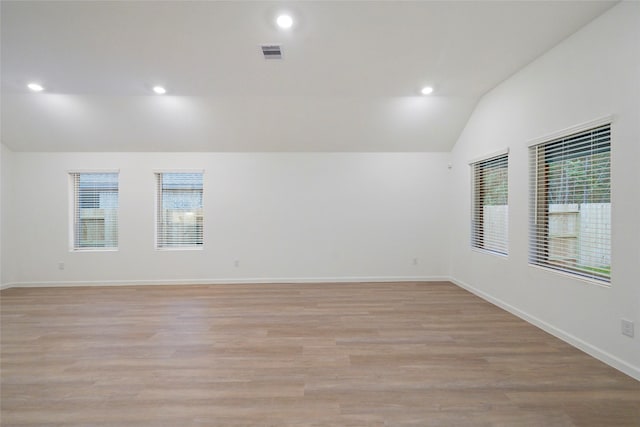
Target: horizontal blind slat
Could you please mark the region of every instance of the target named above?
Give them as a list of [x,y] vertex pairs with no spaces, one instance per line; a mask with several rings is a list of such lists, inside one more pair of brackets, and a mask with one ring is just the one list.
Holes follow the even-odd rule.
[[472,190],[473,194],[471,220],[471,247],[506,255],[508,251],[508,152],[472,163]]
[[203,173],[156,173],[157,185],[157,244],[157,248],[178,248],[197,247],[203,244]]
[[118,188],[118,173],[86,172],[88,173],[71,173],[73,188],[74,203],[73,208],[73,248],[77,250],[84,249],[116,249],[118,245],[118,207],[119,203]]
[[611,228],[610,177],[610,123],[597,128],[559,138],[530,147],[530,238],[529,259],[532,264],[602,281],[610,281],[610,250]]

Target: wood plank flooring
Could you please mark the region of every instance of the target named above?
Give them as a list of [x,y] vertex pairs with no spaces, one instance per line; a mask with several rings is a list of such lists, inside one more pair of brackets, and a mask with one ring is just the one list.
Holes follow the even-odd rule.
[[427,283],[291,284],[10,289],[1,292],[1,426],[550,426],[640,426],[640,383],[502,310],[447,282]]

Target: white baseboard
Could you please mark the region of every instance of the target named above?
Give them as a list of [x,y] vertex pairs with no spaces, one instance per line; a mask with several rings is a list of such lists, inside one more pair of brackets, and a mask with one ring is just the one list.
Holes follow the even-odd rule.
[[423,282],[446,281],[451,279],[447,276],[345,276],[343,277],[295,277],[273,278],[226,278],[204,279],[172,279],[168,280],[164,279],[154,280],[118,280],[96,281],[54,281],[20,282],[3,284],[0,289],[14,288],[49,287],[76,287],[99,286],[121,286],[144,285],[196,285],[219,284],[257,284],[280,283],[348,283],[371,282]]
[[5,283],[0,285],[0,290],[7,289],[13,287],[17,286],[16,285],[15,283]]
[[562,340],[614,368],[640,381],[640,368],[632,365],[600,348],[588,343],[577,337],[519,309],[511,305],[480,290],[469,284],[449,276],[449,281],[483,299],[536,326],[548,333]]

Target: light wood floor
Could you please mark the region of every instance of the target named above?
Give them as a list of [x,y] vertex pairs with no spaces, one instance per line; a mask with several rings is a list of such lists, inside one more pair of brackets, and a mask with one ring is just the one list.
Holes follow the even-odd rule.
[[433,283],[241,285],[10,289],[1,292],[1,424],[7,426],[337,426],[640,426],[640,383],[450,283]]

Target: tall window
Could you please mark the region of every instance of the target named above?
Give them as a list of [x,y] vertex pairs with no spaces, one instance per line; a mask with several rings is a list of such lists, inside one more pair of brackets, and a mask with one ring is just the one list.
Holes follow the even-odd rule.
[[611,246],[610,150],[610,123],[598,127],[539,144],[530,148],[531,197],[530,204],[530,263],[606,282],[610,282]]
[[118,173],[70,173],[73,189],[73,240],[72,245],[74,250],[91,249],[116,249],[118,245]]
[[157,248],[193,248],[200,247],[203,243],[203,173],[157,173]]
[[472,209],[472,224],[471,243],[472,247],[492,252],[506,255],[508,251],[508,155],[507,153],[487,159],[472,163],[473,196]]

